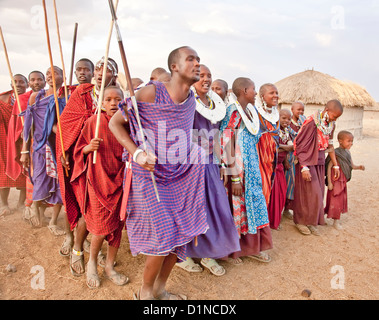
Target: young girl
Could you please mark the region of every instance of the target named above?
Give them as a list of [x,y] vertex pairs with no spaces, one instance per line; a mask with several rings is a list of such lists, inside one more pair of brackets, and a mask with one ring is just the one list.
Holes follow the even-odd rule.
[[334,171],[332,162],[329,155],[326,160],[327,182],[328,188],[325,211],[328,218],[334,219],[334,227],[339,230],[342,229],[340,222],[341,214],[348,212],[347,197],[347,182],[349,182],[352,174],[352,170],[365,170],[364,165],[357,166],[353,164],[350,149],[353,146],[354,135],[347,131],[342,131],[338,133],[339,148],[335,148],[335,152],[338,165],[340,168],[340,175],[338,179],[333,179],[334,175]]
[[286,200],[286,196],[287,186],[285,175],[285,170],[289,170],[289,164],[287,157],[288,152],[293,151],[293,145],[288,129],[291,119],[291,112],[287,109],[282,109],[279,114],[280,118],[279,145],[277,163],[275,170],[275,176],[272,188],[270,200],[268,207],[268,212],[270,223],[270,227],[276,230],[280,228],[281,216],[283,210],[285,205]]
[[[108,240],[108,251],[105,268],[106,277],[117,285],[125,285],[129,278],[115,271],[114,264],[117,252],[120,245],[124,221],[120,222],[120,209],[123,190],[123,182],[124,164],[122,160],[123,148],[108,128],[109,121],[118,110],[118,105],[123,99],[123,93],[118,87],[110,86],[105,89],[104,94],[103,107],[105,108],[100,115],[99,138],[94,138],[98,115],[93,115],[86,123],[75,146],[73,157],[74,164],[71,182],[86,222],[87,228],[92,235],[90,250],[90,255],[87,267],[87,286],[92,289],[100,286],[100,280],[97,270],[97,258],[104,240]],[[97,151],[96,164],[93,164],[93,151]]]

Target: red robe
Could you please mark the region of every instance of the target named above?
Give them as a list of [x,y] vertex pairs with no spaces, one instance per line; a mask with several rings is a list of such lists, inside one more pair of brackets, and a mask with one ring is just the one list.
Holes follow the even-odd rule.
[[[333,185],[333,190],[327,190],[326,205],[324,210],[328,218],[335,219],[339,220],[341,218],[341,214],[348,212],[347,189],[347,180],[342,170],[340,170],[340,175],[339,179],[332,181]],[[331,172],[332,178],[334,175],[334,170],[333,167]]]
[[[7,149],[6,150],[6,158],[4,171],[9,178],[12,182],[13,187],[25,188],[25,184],[26,178],[20,160],[22,145],[22,141],[21,134],[23,129],[23,125],[19,116],[19,112],[20,113],[17,100],[12,107],[7,129],[6,142]],[[20,103],[21,107],[21,111],[26,110],[28,103],[30,97],[33,91],[29,91],[19,96]]]
[[60,117],[60,120],[62,136],[65,153],[69,155],[71,171],[68,172],[69,177],[66,176],[66,172],[63,167],[60,159],[63,153],[62,151],[59,128],[57,129],[56,140],[56,153],[58,178],[63,202],[71,228],[74,229],[81,215],[79,205],[74,193],[70,184],[72,169],[74,166],[72,156],[76,142],[86,121],[90,118],[94,111],[94,103],[91,93],[94,86],[93,84],[81,84],[77,88],[70,97]]
[[71,181],[73,190],[86,221],[87,229],[91,234],[98,235],[109,235],[124,225],[120,221],[120,208],[123,191],[123,179],[125,164],[122,160],[123,148],[108,128],[110,117],[106,113],[102,113],[100,117],[99,130],[99,138],[103,139],[97,152],[96,164],[93,164],[93,153],[88,154],[87,156],[83,155],[83,148],[87,146],[94,137],[97,123],[97,115],[93,115],[85,124],[76,144],[73,155],[74,164]]

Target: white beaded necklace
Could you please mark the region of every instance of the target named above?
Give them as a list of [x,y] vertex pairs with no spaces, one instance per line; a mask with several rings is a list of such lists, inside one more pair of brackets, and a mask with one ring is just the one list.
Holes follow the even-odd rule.
[[210,121],[213,125],[223,120],[226,114],[226,107],[225,103],[218,94],[210,90],[207,94],[207,98],[210,102],[210,106],[205,105],[201,100],[197,93],[195,88],[191,86],[191,88],[195,95],[196,101],[196,111],[200,113],[203,117]]

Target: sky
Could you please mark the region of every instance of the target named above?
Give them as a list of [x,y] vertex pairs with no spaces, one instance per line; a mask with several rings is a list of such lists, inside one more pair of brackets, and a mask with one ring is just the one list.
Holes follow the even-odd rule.
[[[137,1],[119,0],[117,11],[118,21],[131,75],[147,82],[154,67],[167,67],[167,57],[172,50],[187,44],[197,51],[202,63],[210,67],[213,79],[222,78],[231,86],[235,78],[242,76],[251,78],[257,87],[268,82],[274,83],[293,74],[312,69],[328,74],[338,79],[357,83],[364,87],[375,100],[379,102],[379,0],[354,1],[350,0],[305,0],[301,1],[287,0],[238,0],[141,0]],[[50,67],[42,0],[0,0],[0,23],[4,36],[13,74],[20,73],[27,76],[32,70],[46,71]],[[56,0],[60,33],[66,74],[69,79],[74,28],[78,22],[78,32],[75,55],[75,61],[81,58],[89,58],[95,63],[104,56],[111,22],[108,0]],[[46,0],[46,5],[53,60],[55,65],[62,67],[54,9],[53,0]],[[3,48],[0,45],[0,92],[10,90],[10,78]],[[123,71],[116,35],[113,31],[108,55],[118,62],[119,70]]]

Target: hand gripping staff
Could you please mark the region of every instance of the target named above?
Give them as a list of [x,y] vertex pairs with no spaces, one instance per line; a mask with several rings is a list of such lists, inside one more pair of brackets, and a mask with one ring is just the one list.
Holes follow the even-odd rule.
[[[112,16],[112,20],[114,21],[117,34],[117,38],[119,46],[121,56],[124,68],[127,84],[130,93],[130,97],[134,108],[139,129],[141,133],[141,137],[144,137],[144,132],[140,120],[137,103],[132,83],[129,69],[124,48],[123,42],[121,36],[120,30],[118,25],[116,13],[112,0],[108,0]],[[155,191],[158,202],[160,202],[160,200],[154,174],[155,173],[151,172],[151,176]],[[146,152],[148,152],[145,139],[143,141],[143,146]]]

